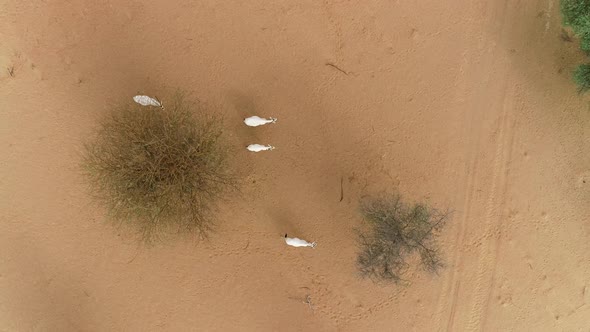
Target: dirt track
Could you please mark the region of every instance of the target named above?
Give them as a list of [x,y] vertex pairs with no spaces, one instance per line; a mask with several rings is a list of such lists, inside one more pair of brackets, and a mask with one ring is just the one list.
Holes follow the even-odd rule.
[[[574,43],[562,42],[558,1],[382,1],[247,1],[230,4],[217,1],[62,1],[30,3],[10,0],[0,3],[0,299],[0,331],[154,331],[158,330],[257,331],[587,331],[590,306],[590,119],[587,97],[577,95],[569,74],[584,59]],[[220,230],[207,244],[183,241],[140,250],[129,235],[105,226],[104,212],[90,204],[77,169],[79,147],[106,108],[139,92],[149,94],[179,86],[224,113],[245,185],[243,197],[227,203],[220,216]],[[441,238],[447,267],[439,277],[413,271],[411,288],[386,287],[356,278],[354,230],[360,223],[356,202],[361,195],[397,188],[409,199],[425,198],[434,205],[455,209],[454,217]],[[277,116],[278,124],[253,130],[240,123],[244,115]],[[315,250],[286,247],[280,236],[285,233],[319,242]],[[250,154],[241,147],[251,143],[272,144],[278,148],[270,153]],[[344,200],[339,202],[341,177],[344,185]],[[313,310],[302,301],[310,294]]]

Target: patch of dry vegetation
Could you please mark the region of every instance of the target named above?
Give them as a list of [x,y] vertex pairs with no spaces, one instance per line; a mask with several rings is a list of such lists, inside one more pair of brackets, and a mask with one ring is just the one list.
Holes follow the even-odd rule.
[[83,166],[93,194],[110,210],[113,219],[122,224],[131,224],[137,227],[143,239],[148,242],[164,232],[175,231],[193,233],[205,238],[214,225],[213,214],[217,202],[229,189],[236,189],[236,182],[228,167],[228,150],[222,139],[222,122],[219,117],[209,116],[201,104],[192,102],[178,94],[164,109],[131,104],[115,109],[106,115],[100,124],[95,138],[84,146]]
[[361,212],[367,224],[367,230],[359,233],[359,240],[360,252],[357,258],[357,264],[362,276],[371,278],[377,281],[389,281],[397,283],[403,282],[403,275],[409,267],[409,260],[414,254],[419,255],[421,264],[426,271],[437,273],[443,266],[439,251],[434,240],[436,235],[444,225],[449,216],[449,212],[441,212],[421,203],[411,205],[403,202],[399,195],[390,195],[376,198],[368,198],[361,202]]

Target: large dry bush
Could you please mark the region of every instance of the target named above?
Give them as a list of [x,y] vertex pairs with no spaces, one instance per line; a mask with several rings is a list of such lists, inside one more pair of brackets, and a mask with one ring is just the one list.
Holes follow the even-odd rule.
[[144,240],[151,241],[156,236],[173,231],[195,233],[204,238],[212,230],[214,209],[218,201],[228,189],[235,188],[235,181],[229,169],[227,159],[228,154],[227,147],[222,140],[222,122],[219,117],[206,115],[207,111],[201,104],[192,102],[177,94],[164,110],[158,107],[147,107],[132,103],[127,104],[108,113],[101,122],[95,138],[84,146],[83,166],[93,193],[110,211],[113,219],[123,224],[131,224],[139,230]]
[[359,232],[359,241],[360,251],[357,258],[357,264],[362,276],[371,278],[377,281],[390,281],[397,283],[404,281],[403,276],[409,266],[409,262],[414,255],[418,255],[423,268],[430,272],[437,272],[443,265],[439,252],[434,240],[436,234],[442,227],[449,216],[449,212],[441,212],[421,203],[411,205],[403,202],[399,195],[384,195],[384,196],[368,198],[361,202],[361,212],[367,224],[364,231]]

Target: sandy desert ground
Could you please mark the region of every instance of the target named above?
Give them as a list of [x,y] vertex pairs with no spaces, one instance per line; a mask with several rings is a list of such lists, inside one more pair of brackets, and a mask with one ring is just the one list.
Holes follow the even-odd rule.
[[[585,59],[575,43],[562,41],[558,0],[502,1],[273,0],[229,1],[201,0],[163,1],[80,0],[34,1],[2,0],[0,12],[0,331],[590,331],[590,98],[576,94],[570,71]],[[207,243],[182,239],[148,248],[138,246],[131,235],[106,225],[105,212],[91,203],[78,169],[79,149],[109,105],[126,101],[136,93],[156,94],[163,89],[179,87],[223,112],[232,144],[241,147],[254,142],[278,146],[274,152],[254,155],[241,148],[234,158],[245,184],[243,196],[224,204],[218,232]],[[424,199],[436,206],[456,211],[440,238],[447,266],[438,277],[413,270],[410,287],[380,286],[356,276],[354,230],[361,222],[356,206],[361,196],[396,188],[410,200]],[[240,122],[248,114],[279,117],[278,124],[252,130]],[[279,236],[286,233],[319,242],[316,249],[288,248]],[[339,202],[342,177],[345,200]],[[313,308],[302,302],[309,294]]]

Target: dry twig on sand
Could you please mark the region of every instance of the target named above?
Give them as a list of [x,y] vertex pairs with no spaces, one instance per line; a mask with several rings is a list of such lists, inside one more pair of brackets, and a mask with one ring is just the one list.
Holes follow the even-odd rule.
[[340,184],[340,198],[339,202],[342,202],[344,197],[343,188],[343,178],[341,175]]
[[332,63],[329,62],[324,65],[326,65],[336,69],[337,70],[341,72],[346,75],[348,75],[348,72],[347,72],[336,65]]

